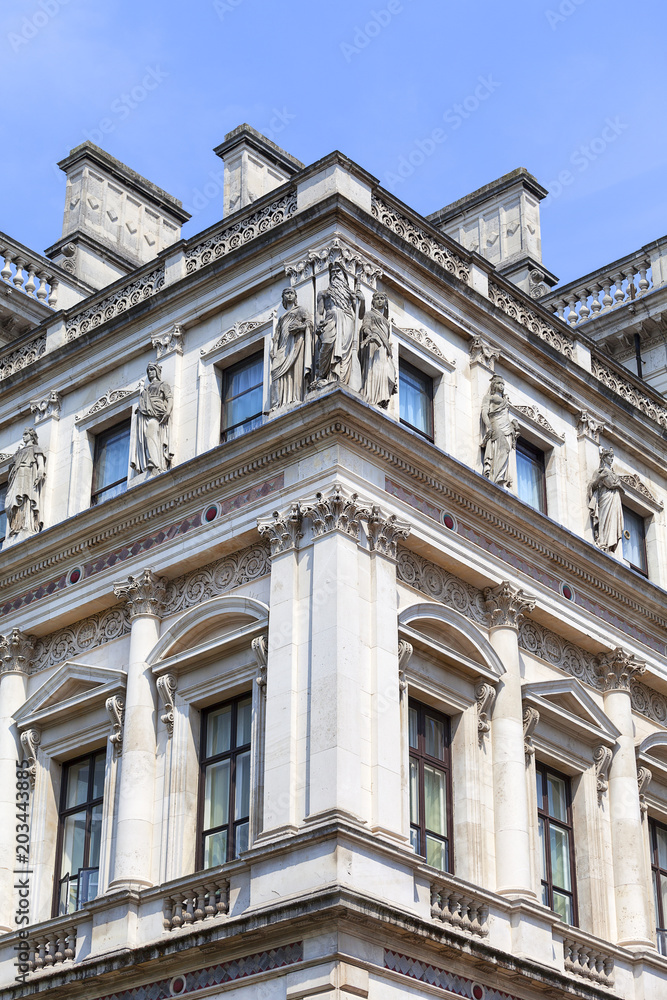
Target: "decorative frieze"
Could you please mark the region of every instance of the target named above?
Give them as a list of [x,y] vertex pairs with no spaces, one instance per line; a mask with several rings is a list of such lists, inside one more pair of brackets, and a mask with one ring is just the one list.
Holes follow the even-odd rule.
[[478,726],[478,740],[481,748],[484,744],[485,737],[489,734],[491,727],[491,715],[495,701],[497,692],[495,687],[486,681],[480,680],[475,687],[475,695],[477,708]]
[[513,408],[520,413],[529,421],[535,424],[541,429],[562,441],[566,438],[563,434],[558,434],[542,413],[535,406],[527,405],[517,405]]
[[613,372],[594,355],[592,355],[591,362],[593,375],[605,386],[637,408],[647,416],[663,427],[667,427],[667,406],[658,402],[636,388],[619,373]]
[[184,575],[167,582],[164,604],[164,615],[172,615],[209,599],[228,592],[242,585],[270,575],[271,570],[269,546],[264,541],[247,547]]
[[629,474],[627,475],[620,475],[619,478],[625,490],[639,494],[641,498],[645,500],[652,506],[661,511],[664,506],[663,502],[656,499],[656,498],[637,474]]
[[210,348],[201,348],[199,353],[203,356],[213,352],[237,340],[267,324],[273,317],[276,312],[272,312],[269,319],[257,320],[236,321],[233,326],[226,331]]
[[523,727],[524,749],[526,765],[530,763],[532,757],[535,753],[535,748],[532,741],[532,737],[540,719],[540,715],[538,710],[531,706],[526,706],[523,712]]
[[595,748],[593,755],[595,767],[598,800],[600,803],[608,788],[608,778],[609,770],[613,755],[612,751],[608,746],[601,745]]
[[289,218],[296,212],[297,204],[296,192],[290,192],[281,198],[247,216],[230,226],[224,228],[216,234],[188,249],[185,254],[186,272],[190,274],[233,251],[274,228]]
[[179,355],[183,355],[183,343],[184,335],[182,326],[178,323],[174,323],[169,331],[162,335],[153,336],[151,340],[152,345],[156,352],[158,361],[170,354],[175,353]]
[[615,690],[623,690],[630,691],[631,680],[640,676],[645,672],[646,664],[633,655],[628,653],[618,646],[613,650],[596,656],[596,662],[595,671],[599,679],[599,685],[604,691]]
[[138,576],[129,576],[126,582],[114,583],[113,588],[115,596],[120,599],[126,598],[130,620],[141,615],[161,616],[165,603],[167,580],[156,576],[149,568],[145,568]]
[[492,303],[503,312],[543,340],[556,350],[570,359],[573,357],[574,345],[573,338],[564,330],[560,330],[543,318],[527,304],[517,298],[493,282],[489,280],[489,297]]
[[426,329],[422,328],[401,327],[392,322],[391,327],[393,331],[411,340],[420,347],[421,347],[440,360],[445,362],[448,367],[452,369],[455,367],[455,362],[448,360]]
[[35,637],[22,633],[18,628],[14,628],[8,635],[0,635],[0,673],[8,672],[29,673],[32,659],[35,655]]
[[332,265],[339,264],[356,282],[362,281],[372,289],[376,288],[377,279],[382,277],[383,271],[357,250],[350,247],[337,236],[329,243],[316,250],[312,250],[298,260],[285,262],[285,272],[292,286],[327,272]]
[[112,727],[112,732],[108,739],[112,745],[114,758],[121,756],[122,752],[123,738],[123,729],[125,702],[119,695],[114,695],[107,699],[105,705]]
[[444,569],[404,547],[400,547],[397,556],[397,579],[407,585],[419,591],[431,600],[438,601],[464,615],[477,624],[486,626],[487,615],[481,591],[466,583]]
[[418,250],[430,259],[434,261],[463,282],[468,283],[470,270],[469,264],[447,246],[444,240],[438,239],[410,220],[398,210],[391,207],[376,195],[372,195],[372,203],[371,207],[372,215],[385,227],[407,242],[414,249]]
[[22,732],[20,738],[23,750],[24,756],[28,764],[28,775],[31,788],[35,788],[37,769],[37,750],[41,740],[41,733],[36,729],[32,728]]
[[78,622],[36,639],[32,664],[32,672],[36,672],[80,655],[86,651],[126,635],[130,632],[130,622],[127,607],[117,606],[106,611],[88,617]]
[[59,420],[62,407],[62,397],[58,391],[53,390],[42,400],[32,400],[30,403],[30,411],[34,415],[35,423],[38,424],[51,417]]
[[299,503],[292,503],[286,511],[281,514],[277,511],[273,511],[272,518],[258,519],[258,532],[269,541],[272,557],[298,547],[298,542],[303,535],[301,530],[303,518]]
[[400,521],[394,514],[387,516],[382,513],[379,507],[373,506],[371,510],[367,515],[367,525],[370,550],[386,555],[392,559],[396,559],[398,542],[406,539],[411,531],[411,525],[407,522]]
[[0,380],[4,379],[33,363],[41,357],[46,352],[46,334],[43,333],[28,343],[6,354],[0,356]]
[[168,738],[173,735],[174,723],[174,714],[175,704],[174,697],[177,686],[177,678],[175,674],[171,673],[167,673],[158,677],[156,683],[157,691],[165,711],[161,716],[161,721],[166,727]]
[[84,413],[75,415],[75,422],[77,423],[106,409],[120,400],[133,395],[137,391],[134,389],[123,388],[121,389],[110,389],[101,397]]
[[508,581],[504,581],[495,587],[484,588],[484,603],[488,618],[489,628],[503,626],[517,629],[524,617],[534,609],[536,600],[527,596],[522,589],[513,587]]
[[164,263],[157,268],[132,282],[67,320],[66,327],[66,338],[69,343],[89,331],[96,328],[159,292],[164,284],[165,276]]

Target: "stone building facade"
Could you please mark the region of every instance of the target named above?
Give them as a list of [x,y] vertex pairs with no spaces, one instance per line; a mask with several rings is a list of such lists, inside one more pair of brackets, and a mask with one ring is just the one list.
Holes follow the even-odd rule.
[[667,497],[664,309],[667,265],[661,241],[562,288],[542,262],[538,204],[547,192],[521,169],[424,219],[380,187],[376,179],[337,151],[308,167],[243,125],[215,150],[225,161],[225,218],[205,232],[181,238],[187,215],[175,199],[87,142],[63,161],[67,187],[63,237],[42,256],[0,233],[0,486],[3,498],[0,618],[0,983],[4,996],[134,1000],[206,996],[282,1000],[453,996],[482,1000],[617,996],[631,1000],[663,1000],[667,990]]

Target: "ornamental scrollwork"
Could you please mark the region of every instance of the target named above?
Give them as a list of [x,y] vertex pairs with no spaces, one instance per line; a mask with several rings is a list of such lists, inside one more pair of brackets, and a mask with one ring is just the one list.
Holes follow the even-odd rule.
[[269,541],[272,557],[297,548],[299,540],[304,536],[301,529],[303,517],[299,503],[293,503],[282,515],[277,511],[273,512],[271,518],[263,518],[258,520],[258,529],[261,536]]
[[593,755],[595,766],[598,800],[600,803],[608,788],[608,778],[609,770],[613,754],[611,748],[601,745],[595,748]]
[[489,734],[491,727],[490,717],[493,709],[497,693],[496,688],[491,684],[485,681],[481,680],[475,685],[475,695],[477,708],[478,724],[478,739],[480,747],[483,746],[485,737]]
[[161,716],[161,721],[166,727],[168,738],[173,735],[175,715],[175,702],[174,698],[177,686],[177,678],[175,674],[171,673],[167,673],[158,677],[156,683],[157,691],[165,711]]
[[636,388],[621,375],[612,371],[597,358],[594,354],[591,359],[591,369],[593,376],[619,396],[629,402],[651,419],[663,427],[667,427],[667,406],[661,404]]
[[220,258],[279,225],[293,215],[297,208],[296,192],[291,192],[230,226],[226,226],[218,233],[188,249],[185,255],[186,273],[193,273],[211,262]]
[[29,729],[21,733],[20,739],[23,749],[24,755],[28,763],[28,777],[31,788],[35,789],[37,769],[37,753],[41,738],[40,732],[36,729]]
[[11,632],[5,635],[0,635],[0,674],[6,672],[29,673],[31,665],[35,652],[35,638],[22,632],[18,628],[14,628]]
[[77,414],[75,417],[75,422],[79,422],[97,413],[102,411],[118,401],[134,394],[135,390],[123,388],[125,389],[110,389],[101,397],[83,414]]
[[251,645],[257,663],[258,671],[255,679],[257,684],[262,692],[266,693],[268,660],[268,637],[265,633],[253,639]]
[[346,496],[340,484],[335,484],[330,494],[326,495],[322,492],[317,493],[314,501],[307,501],[300,504],[301,514],[312,522],[314,538],[327,533],[338,529],[358,540],[359,535],[360,520],[364,515],[365,509],[362,504],[357,502],[359,498],[357,493]]
[[560,353],[571,359],[574,351],[574,342],[572,337],[563,330],[559,330],[527,305],[493,282],[489,280],[489,297],[492,303],[503,312],[543,340]]
[[528,706],[524,709],[523,716],[523,730],[525,761],[527,766],[530,762],[532,757],[535,753],[535,748],[533,744],[532,737],[540,719],[540,714],[538,710],[532,706]]
[[646,671],[646,664],[633,655],[618,647],[613,650],[597,655],[595,665],[595,671],[599,680],[599,685],[604,691],[615,690],[623,690],[630,691],[630,685],[632,680],[641,676]]
[[385,555],[392,559],[396,560],[398,542],[406,539],[412,530],[410,524],[399,520],[395,514],[384,515],[378,506],[374,505],[366,514],[369,544],[370,549]]
[[46,334],[44,333],[28,343],[0,357],[0,380],[4,379],[33,363],[41,357],[46,352]]
[[317,250],[311,250],[304,257],[284,263],[285,272],[292,286],[326,272],[334,264],[339,264],[355,281],[362,281],[374,290],[378,279],[382,277],[383,272],[356,250],[349,247],[337,236],[329,243]]
[[125,702],[118,694],[110,697],[106,700],[105,705],[112,727],[112,732],[109,737],[109,741],[112,745],[114,758],[118,757],[122,755],[123,738],[123,729]]
[[402,697],[408,687],[407,676],[406,672],[408,664],[413,654],[413,645],[404,639],[399,639],[398,646],[398,664],[399,692]]
[[371,208],[372,215],[384,226],[460,280],[467,283],[469,279],[469,264],[448,247],[445,241],[434,237],[404,215],[398,210],[391,207],[378,197],[373,194]]
[[536,600],[526,595],[522,589],[513,587],[508,581],[504,581],[495,587],[484,588],[484,602],[488,617],[488,623],[490,628],[501,626],[515,628],[517,629],[524,617],[534,609]]
[[164,263],[158,268],[144,275],[69,319],[66,324],[66,340],[71,342],[90,330],[95,329],[104,323],[154,295],[163,287],[165,279]]

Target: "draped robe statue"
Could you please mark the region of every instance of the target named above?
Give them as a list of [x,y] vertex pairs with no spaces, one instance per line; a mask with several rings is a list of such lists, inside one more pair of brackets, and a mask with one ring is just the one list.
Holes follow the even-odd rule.
[[369,402],[386,409],[393,393],[397,391],[396,374],[389,335],[388,306],[387,295],[376,291],[373,295],[371,309],[364,317],[360,332],[360,356],[362,376],[363,394]]
[[305,382],[310,379],[313,367],[313,322],[307,311],[298,305],[296,291],[291,287],[283,290],[282,301],[286,311],[278,320],[271,347],[271,409],[303,400],[305,391]]
[[170,449],[170,420],[173,407],[173,395],[171,387],[161,379],[161,366],[157,364],[149,364],[147,368],[148,383],[141,391],[136,414],[136,434],[132,449],[131,466],[139,472],[159,473],[169,468],[173,454]]
[[45,476],[45,455],[39,446],[36,430],[27,427],[23,434],[23,443],[15,454],[9,474],[5,505],[9,537],[15,537],[24,534],[33,534],[41,531],[43,524],[43,512],[41,508],[41,494]]
[[596,544],[604,551],[614,552],[623,535],[624,526],[622,505],[623,487],[621,481],[613,470],[614,453],[612,448],[600,448],[600,464],[588,487],[588,506],[591,516]]
[[491,380],[489,390],[482,401],[481,416],[483,434],[481,443],[484,450],[484,476],[497,484],[508,488],[512,486],[509,470],[510,453],[515,449],[519,428],[518,422],[510,417],[510,402],[504,391],[504,381],[501,376],[495,375]]
[[362,293],[358,290],[351,291],[346,272],[340,264],[333,264],[330,268],[330,284],[326,290],[317,295],[319,353],[317,386],[338,382],[346,385],[359,392],[362,385],[358,353],[359,347],[358,341],[357,318],[362,319],[366,310]]

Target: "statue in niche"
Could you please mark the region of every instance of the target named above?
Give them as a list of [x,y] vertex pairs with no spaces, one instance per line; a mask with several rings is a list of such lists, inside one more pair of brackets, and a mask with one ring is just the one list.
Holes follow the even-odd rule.
[[509,470],[510,453],[515,449],[519,430],[518,422],[510,416],[510,402],[505,392],[504,379],[496,374],[491,380],[489,388],[482,402],[481,414],[482,428],[482,447],[484,451],[484,476],[497,484],[508,488],[512,486]]
[[310,381],[313,368],[313,322],[306,309],[298,305],[296,289],[289,287],[282,291],[282,303],[286,313],[278,319],[271,347],[271,409],[304,400],[305,381]]
[[329,272],[329,287],[317,295],[317,330],[319,351],[316,386],[321,387],[334,383],[344,384],[359,392],[362,385],[359,358],[359,320],[364,318],[365,301],[359,288],[350,289],[346,272],[340,263],[333,263]]
[[131,465],[137,472],[147,472],[155,474],[169,469],[173,455],[170,449],[170,420],[173,408],[173,392],[168,383],[162,381],[162,366],[156,363],[150,363],[147,368],[148,384],[142,388],[136,413],[136,433],[132,448]]
[[614,455],[613,448],[599,448],[600,465],[589,484],[587,493],[589,510],[591,515],[595,541],[603,551],[614,552],[623,535],[624,525],[622,505],[623,486],[621,481],[613,470]]
[[386,409],[393,394],[397,391],[395,366],[393,361],[388,314],[388,299],[384,293],[374,292],[370,311],[364,316],[360,331],[360,354],[363,394],[369,402]]
[[23,434],[23,443],[15,453],[9,475],[5,506],[10,538],[40,532],[43,526],[41,496],[45,476],[46,461],[43,451],[39,446],[37,432],[32,428],[26,428]]

